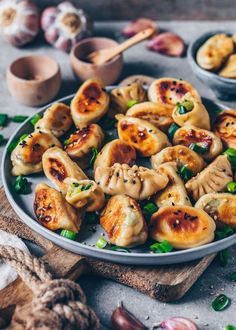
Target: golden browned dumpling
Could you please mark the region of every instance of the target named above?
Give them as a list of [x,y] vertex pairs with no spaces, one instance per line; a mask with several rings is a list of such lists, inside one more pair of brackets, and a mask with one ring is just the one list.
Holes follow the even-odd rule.
[[165,175],[168,177],[169,181],[166,187],[162,190],[157,193],[153,198],[154,201],[159,208],[165,206],[183,205],[187,205],[191,206],[191,203],[187,194],[184,184],[182,180],[177,173],[177,169],[173,164],[168,163],[160,165],[158,172],[161,174]]
[[100,217],[100,223],[103,228],[106,232],[111,242],[116,245],[123,247],[132,247],[144,244],[148,236],[148,232],[146,223],[143,216],[140,208],[136,201],[128,196],[124,195],[117,195],[110,198],[107,204]]
[[101,81],[97,79],[89,79],[83,83],[75,95],[71,103],[71,110],[72,118],[77,128],[78,127],[82,127],[92,123],[96,122],[107,112],[109,103],[109,98],[108,94],[104,91],[103,86]]
[[177,146],[168,147],[164,149],[155,155],[154,154],[151,158],[151,162],[152,166],[154,169],[158,169],[161,164],[171,162],[175,162],[177,165],[178,169],[185,165],[187,166],[189,170],[191,170],[193,174],[197,174],[200,171],[205,167],[205,163],[202,157],[201,158],[198,154],[187,147],[179,145],[175,145]]
[[218,69],[229,55],[233,53],[234,49],[234,45],[233,40],[232,38],[224,34],[216,34],[208,39],[199,49],[197,52],[196,59],[200,67],[207,70],[214,70]]
[[[203,158],[209,161],[213,159],[221,153],[223,148],[221,140],[213,133],[207,130],[198,128],[190,125],[186,126],[183,126],[175,132],[173,140],[173,144],[178,145],[183,145],[187,147],[196,148],[196,152],[199,152]],[[199,151],[198,151],[197,147],[200,147]]]
[[81,209],[87,212],[93,212],[98,210],[102,208],[105,202],[105,196],[101,188],[92,180],[78,180],[71,178],[65,178],[65,182],[68,186],[66,196],[66,201],[76,208]]
[[181,100],[185,94],[189,93],[195,98],[201,100],[200,96],[196,90],[191,84],[186,81],[173,78],[165,77],[156,80],[151,84],[148,90],[148,97],[149,101],[156,103],[166,108],[168,111],[173,110],[177,102]]
[[172,110],[166,109],[166,107],[162,105],[151,102],[143,102],[135,105],[128,110],[126,114],[128,116],[134,117],[146,120],[158,128],[165,132],[167,132],[169,127],[173,122],[172,114]]
[[13,167],[12,170],[12,175],[16,176],[21,175],[26,175],[34,173],[42,172],[42,157],[44,152],[49,148],[54,146],[61,147],[61,144],[57,138],[49,132],[35,131],[22,140],[13,151],[11,154],[11,159]]
[[70,107],[62,103],[55,103],[47,109],[44,113],[43,118],[38,121],[35,128],[36,130],[40,130],[44,131],[45,129],[50,131],[51,133],[57,137],[59,137],[66,133],[68,131],[72,124],[72,119],[70,109]]
[[128,164],[130,166],[134,165],[136,158],[136,151],[134,147],[133,147],[123,140],[115,139],[105,145],[102,149],[98,154],[94,164],[94,170],[99,166],[101,166],[110,167],[116,163],[124,164]]
[[213,192],[219,192],[223,191],[229,182],[232,181],[232,172],[231,165],[226,155],[220,155],[209,165],[201,172],[196,176],[189,180],[185,185],[188,192],[193,198],[196,202],[201,196]]
[[139,103],[143,102],[147,99],[146,92],[142,85],[142,84],[135,82],[132,83],[124,86],[120,86],[112,90],[110,94],[111,102],[110,108],[108,115],[111,116],[116,114],[119,113],[125,114],[129,107],[129,103],[131,100],[131,102],[135,101]]
[[223,142],[226,147],[229,147],[236,148],[236,110],[225,110],[220,113],[216,118],[214,124],[214,132]]
[[166,135],[161,131],[153,125],[148,122],[148,121],[137,118],[130,117],[121,115],[117,115],[118,123],[118,134],[120,139],[125,141],[135,148],[138,154],[143,157],[149,157],[164,148],[170,145],[170,143]]
[[153,214],[151,218],[150,229],[150,233],[152,238],[160,242],[167,240],[174,248],[179,249],[186,249],[195,247],[203,245],[213,241],[214,239],[214,232],[216,227],[214,221],[207,213],[202,210],[189,206],[169,206],[160,208],[157,212]]
[[224,65],[224,67],[220,70],[219,75],[226,78],[236,78],[236,54],[232,54],[234,55],[230,55],[230,56]]
[[220,226],[224,225],[228,225],[231,227],[236,229],[236,195],[233,195],[229,193],[210,193],[203,196],[199,199],[195,205],[196,208],[198,208],[202,209],[207,213],[215,220],[217,225]]
[[119,164],[115,163],[112,167],[97,167],[95,171],[95,180],[105,193],[110,194],[108,195],[126,194],[135,199],[140,200],[147,199],[158,191],[162,189],[166,186],[168,182],[168,178],[165,176],[156,172],[156,171],[150,169],[135,165],[131,167],[126,164]]
[[55,230],[62,229],[70,230],[77,233],[80,229],[81,219],[75,210],[64,198],[61,193],[45,184],[41,183],[36,186],[35,192],[34,211],[36,216],[39,222],[45,227],[51,230]]
[[203,104],[199,98],[196,98],[191,95],[191,93],[187,93],[176,105],[173,111],[172,115],[175,122],[180,126],[191,125],[195,125],[193,126],[201,128],[205,129],[210,130],[210,117],[208,112]]
[[75,160],[78,164],[83,169],[88,167],[92,156],[92,149],[95,148],[100,151],[104,139],[104,135],[99,125],[95,124],[91,124],[76,131],[76,132],[70,135],[69,139],[66,140],[65,150],[71,158]]
[[87,179],[87,177],[80,167],[74,162],[70,158],[66,152],[59,148],[55,147],[49,149],[44,153],[42,161],[43,165],[43,170],[48,179],[65,195],[67,191],[67,184],[63,181],[67,178],[73,178],[79,180]]

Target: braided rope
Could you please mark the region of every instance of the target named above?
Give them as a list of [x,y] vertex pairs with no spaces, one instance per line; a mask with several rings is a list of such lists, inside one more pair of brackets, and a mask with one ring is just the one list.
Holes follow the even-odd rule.
[[52,279],[51,274],[46,271],[44,263],[38,259],[16,248],[9,246],[4,246],[0,245],[0,259],[13,267],[28,287],[32,289],[34,296],[31,310],[24,321],[24,329],[29,330],[37,330],[41,329],[45,330],[62,329],[68,330],[72,329],[89,330],[98,330],[100,327],[100,323],[96,315],[92,309],[86,305],[86,298],[79,284],[67,279]]

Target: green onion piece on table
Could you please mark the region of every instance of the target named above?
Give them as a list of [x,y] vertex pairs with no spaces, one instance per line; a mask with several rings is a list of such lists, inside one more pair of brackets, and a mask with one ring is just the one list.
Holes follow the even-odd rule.
[[38,121],[42,118],[42,116],[38,114],[35,114],[31,120],[30,119],[30,123],[34,126],[36,125]]
[[60,234],[62,236],[71,240],[75,240],[76,239],[76,235],[77,235],[75,232],[68,230],[63,229]]
[[20,123],[24,122],[27,118],[28,120],[28,116],[18,115],[15,116],[10,119],[14,122],[19,123]]
[[236,282],[236,272],[234,272],[230,274],[229,277],[230,281],[235,282]]
[[3,135],[1,133],[0,136],[0,145],[2,145],[4,143],[5,139]]
[[229,182],[227,185],[227,191],[234,194],[235,192],[236,194],[236,182]]
[[212,304],[212,308],[216,311],[221,311],[225,309],[229,304],[230,302],[229,298],[225,295],[223,294],[221,294],[213,300]]
[[172,251],[173,249],[172,245],[167,241],[165,240],[160,243],[155,243],[150,246],[150,250],[155,253],[167,253]]
[[14,187],[15,192],[19,193],[20,194],[27,194],[29,190],[29,186],[28,181],[25,177],[21,176],[17,176],[15,180]]
[[90,166],[94,166],[93,165],[97,157],[98,153],[98,149],[94,147],[92,149],[92,155],[90,161]]
[[129,100],[127,103],[127,107],[128,109],[139,103],[137,100]]
[[189,169],[188,169],[187,165],[185,165],[181,167],[180,171],[180,175],[181,177],[184,181],[185,182],[186,182],[192,178],[193,174],[191,170]]
[[225,267],[227,265],[230,258],[230,254],[228,249],[226,249],[221,251],[220,251],[217,256],[220,266]]
[[6,114],[0,114],[0,127],[2,127],[6,126],[8,119],[8,115]]
[[97,241],[95,245],[96,245],[96,247],[100,249],[104,249],[108,244],[108,243],[103,236],[100,236],[99,240]]
[[201,154],[205,154],[208,150],[208,147],[206,146],[202,146],[196,143],[191,143],[189,146],[189,148],[197,153],[203,155]]
[[236,168],[236,149],[232,148],[228,148],[224,153],[225,154],[228,156],[229,161],[230,161],[233,168]]
[[227,325],[224,330],[236,330],[236,326],[231,325]]
[[179,126],[175,123],[172,123],[168,130],[168,136],[171,141],[173,140],[175,132],[181,127]]

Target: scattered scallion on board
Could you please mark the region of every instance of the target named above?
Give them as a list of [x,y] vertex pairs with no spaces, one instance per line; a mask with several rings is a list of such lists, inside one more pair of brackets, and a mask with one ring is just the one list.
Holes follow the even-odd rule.
[[150,246],[150,250],[155,253],[167,253],[172,251],[173,250],[173,246],[167,241],[165,240],[160,243],[155,243]]
[[129,100],[127,103],[127,107],[128,109],[139,103],[138,100]]
[[175,132],[181,127],[179,126],[175,123],[172,123],[168,130],[168,136],[171,141],[173,140]]
[[236,149],[232,148],[228,148],[224,153],[225,154],[228,156],[229,161],[230,161],[233,168],[236,168]]
[[76,238],[76,233],[72,231],[64,229],[63,229],[60,234],[62,236],[71,240],[75,240]]
[[36,113],[30,121],[30,122],[34,127],[36,125],[38,121],[42,118],[41,115],[37,114]]
[[2,127],[6,126],[8,119],[8,115],[6,114],[0,114],[0,127]]
[[230,258],[230,254],[228,249],[227,249],[220,251],[217,256],[219,263],[222,267],[225,267],[227,265]]
[[14,122],[19,123],[20,123],[24,122],[27,118],[28,120],[28,116],[18,115],[15,116],[10,119]]
[[92,151],[92,155],[90,161],[90,166],[94,166],[93,165],[97,157],[98,153],[98,149],[94,147],[93,147],[91,151]]
[[97,248],[102,249],[104,249],[107,245],[108,243],[103,236],[100,236],[100,237],[96,243],[97,244],[95,244]]
[[201,154],[205,154],[208,150],[207,144],[206,146],[202,146],[196,143],[191,143],[189,146],[189,148],[197,153],[203,155]]
[[231,325],[227,325],[224,330],[236,330],[236,326]]
[[4,143],[5,139],[3,135],[1,133],[0,136],[0,145],[2,145]]
[[180,171],[180,175],[181,177],[184,181],[185,182],[186,182],[192,178],[193,174],[191,170],[189,169],[188,169],[187,165],[185,165],[181,167]]
[[24,177],[20,175],[21,176],[17,176],[15,180],[14,187],[15,192],[21,194],[27,194],[29,191],[29,185],[28,180]]
[[215,298],[212,302],[212,308],[216,311],[221,311],[225,309],[229,304],[230,302],[229,298],[225,295],[223,294],[221,294]]
[[236,193],[236,182],[229,182],[227,185],[227,191],[233,194]]

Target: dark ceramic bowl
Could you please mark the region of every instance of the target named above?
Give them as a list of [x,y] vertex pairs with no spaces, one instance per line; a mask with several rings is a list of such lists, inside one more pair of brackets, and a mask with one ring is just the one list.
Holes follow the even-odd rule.
[[191,66],[194,72],[199,79],[205,84],[213,90],[217,98],[224,100],[232,99],[236,100],[236,79],[226,78],[219,76],[217,73],[209,71],[203,69],[197,64],[196,59],[196,54],[198,50],[203,44],[204,42],[215,34],[224,33],[228,35],[232,35],[232,33],[228,31],[211,31],[199,37],[193,41],[190,45],[188,49],[188,59]]

